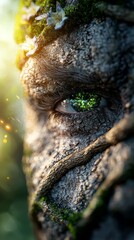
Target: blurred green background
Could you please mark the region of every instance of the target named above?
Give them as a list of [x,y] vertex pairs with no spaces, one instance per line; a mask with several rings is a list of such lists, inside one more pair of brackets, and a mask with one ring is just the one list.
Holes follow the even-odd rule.
[[14,41],[13,37],[15,16],[18,6],[19,0],[0,0],[0,240],[33,240],[34,238],[32,234],[32,227],[30,226],[30,222],[28,218],[27,201],[27,195],[25,181],[22,171],[21,161],[23,152],[23,120],[22,97],[22,92],[19,80],[19,71],[16,69],[15,62],[17,47]]

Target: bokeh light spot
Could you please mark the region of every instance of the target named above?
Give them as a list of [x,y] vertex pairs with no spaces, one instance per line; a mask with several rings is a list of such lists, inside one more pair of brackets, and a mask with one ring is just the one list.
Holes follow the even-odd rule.
[[3,140],[4,145],[5,144],[9,141],[5,138]]
[[9,131],[11,130],[11,126],[7,124],[6,126],[5,124],[5,128],[8,132]]

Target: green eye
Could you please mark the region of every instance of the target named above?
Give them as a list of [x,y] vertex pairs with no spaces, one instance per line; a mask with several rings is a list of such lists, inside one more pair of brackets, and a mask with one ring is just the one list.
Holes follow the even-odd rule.
[[70,99],[70,103],[73,108],[78,112],[82,112],[91,110],[98,106],[98,105],[100,102],[100,97],[98,95],[91,93],[93,94],[87,93],[77,93],[74,97],[73,99]]
[[83,92],[79,92],[73,95],[69,98],[64,100],[57,104],[56,109],[57,111],[67,113],[85,112],[86,111],[92,110],[99,106],[101,99],[102,98],[98,95],[93,93]]

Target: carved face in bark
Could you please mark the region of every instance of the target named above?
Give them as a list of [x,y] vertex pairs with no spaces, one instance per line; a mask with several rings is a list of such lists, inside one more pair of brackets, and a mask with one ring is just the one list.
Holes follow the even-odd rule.
[[[24,161],[26,174],[28,183],[32,214],[38,230],[38,239],[63,239],[70,236],[69,232],[76,223],[81,214],[91,201],[92,202],[97,191],[106,184],[104,190],[110,188],[117,177],[125,175],[125,170],[131,161],[134,154],[134,138],[127,138],[134,132],[132,120],[128,116],[134,111],[134,40],[134,27],[130,24],[120,21],[118,22],[107,17],[103,20],[94,19],[89,24],[81,26],[72,32],[60,37],[52,43],[44,47],[40,52],[29,58],[23,68],[21,76],[26,92],[26,137],[25,135],[26,155]],[[122,234],[116,225],[121,223],[111,214],[115,210],[125,218],[126,218],[124,207],[125,204],[123,195],[128,183],[130,190],[134,182],[124,182],[124,186],[113,187],[108,198],[101,208],[108,206],[103,213],[104,218],[101,225],[92,236],[92,239],[107,239],[107,232],[114,234],[112,239],[122,239]],[[104,235],[104,225],[107,230]],[[125,124],[121,121],[125,118]],[[131,204],[129,211],[134,204]]]

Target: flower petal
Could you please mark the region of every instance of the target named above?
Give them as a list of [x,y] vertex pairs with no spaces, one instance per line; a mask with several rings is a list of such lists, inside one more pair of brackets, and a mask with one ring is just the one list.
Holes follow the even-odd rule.
[[62,11],[61,10],[62,8],[59,2],[57,0],[56,5],[56,12]]
[[29,57],[35,53],[37,49],[33,49],[29,51],[26,53],[26,56]]
[[29,21],[31,17],[35,16],[35,15],[38,11],[40,8],[41,7],[35,4],[36,3],[31,2],[31,5],[28,7],[24,7],[23,10],[25,14],[23,16],[23,20]]
[[61,29],[64,24],[64,21],[59,21],[61,22],[57,22],[55,26],[55,30]]
[[66,17],[62,18],[62,21],[64,21],[68,19],[68,17],[64,16]]
[[47,14],[41,14],[43,15],[40,15],[34,19],[38,20],[41,20],[45,18],[47,18]]
[[65,16],[65,13],[63,9],[61,9],[61,11],[59,13],[62,18],[66,17]]

